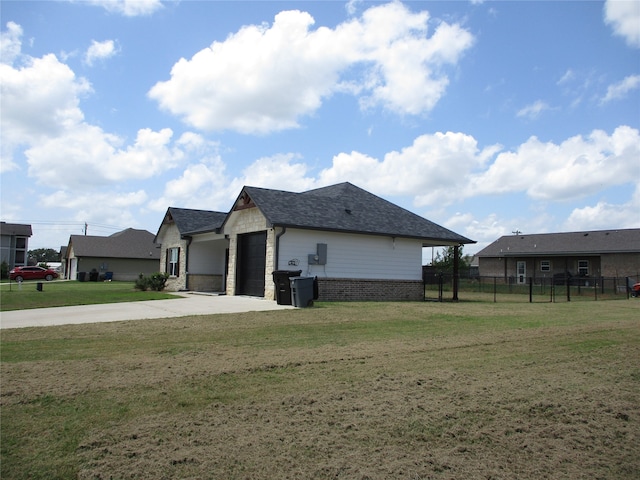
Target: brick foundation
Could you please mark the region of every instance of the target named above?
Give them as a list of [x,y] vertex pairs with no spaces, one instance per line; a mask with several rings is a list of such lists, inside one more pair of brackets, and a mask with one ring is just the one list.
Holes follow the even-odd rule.
[[424,288],[422,280],[415,281],[405,280],[382,280],[360,279],[344,279],[318,278],[319,301],[420,301],[424,300]]

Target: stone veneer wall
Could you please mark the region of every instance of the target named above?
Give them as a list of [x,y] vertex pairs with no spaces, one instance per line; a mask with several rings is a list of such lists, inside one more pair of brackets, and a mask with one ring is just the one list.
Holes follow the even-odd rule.
[[362,279],[318,278],[318,295],[320,301],[424,301],[424,285],[422,280],[417,281],[413,280],[384,280]]
[[223,275],[205,274],[189,274],[188,284],[191,291],[200,292],[223,292]]
[[229,236],[229,263],[226,293],[229,295],[235,295],[236,281],[237,239],[239,234],[267,231],[266,259],[265,274],[265,286],[264,297],[271,300],[275,299],[275,285],[273,281],[272,274],[274,269],[275,251],[275,237],[273,229],[267,229],[266,220],[257,207],[233,211],[232,216],[232,220],[229,222],[232,226]]
[[175,225],[172,225],[164,229],[164,234],[161,240],[162,240],[160,261],[160,272],[166,272],[166,258],[167,248],[180,247],[179,266],[180,268],[178,277],[173,276],[168,279],[166,285],[165,290],[170,291],[178,291],[186,289],[186,263],[187,242],[181,239],[179,231]]

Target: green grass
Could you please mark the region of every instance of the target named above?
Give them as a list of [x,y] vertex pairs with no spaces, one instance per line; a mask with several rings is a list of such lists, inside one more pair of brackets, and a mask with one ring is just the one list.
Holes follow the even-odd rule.
[[[431,454],[433,473],[446,473],[447,478],[485,478],[492,475],[464,472],[473,456],[456,463],[457,448],[477,453],[481,470],[485,458],[498,459],[526,470],[505,472],[501,478],[604,477],[602,468],[612,468],[610,478],[634,478],[638,472],[638,446],[624,435],[640,426],[636,401],[639,394],[640,302],[621,302],[542,304],[494,304],[489,302],[433,303],[320,303],[309,309],[3,330],[1,340],[1,479],[78,478],[274,478],[278,476],[328,478],[316,473],[317,462],[349,451],[350,459],[365,473],[369,461],[385,464],[390,448],[397,448],[412,466]],[[584,444],[598,446],[588,454],[600,470],[592,472],[593,464],[567,461],[559,448],[580,452]],[[251,439],[268,427],[257,414],[262,411],[274,426],[274,432],[245,446],[239,438]],[[284,446],[282,429],[295,429],[296,447]],[[215,452],[215,468],[203,457],[192,463],[202,452]],[[247,454],[263,444],[269,453],[249,458]],[[281,470],[293,451],[297,457],[292,470]],[[514,465],[523,445],[533,446]],[[588,438],[577,438],[578,433],[592,425]],[[386,478],[419,478],[396,472]],[[77,286],[112,288],[115,284]],[[149,454],[149,466],[138,463]],[[280,459],[275,466],[268,464],[271,457]]]
[[21,284],[4,282],[0,286],[0,311],[17,310],[50,307],[112,303],[177,298],[169,293],[149,291],[145,292],[134,289],[134,282],[93,282],[61,281],[43,282],[43,291],[38,291],[36,287],[37,281],[28,281]]

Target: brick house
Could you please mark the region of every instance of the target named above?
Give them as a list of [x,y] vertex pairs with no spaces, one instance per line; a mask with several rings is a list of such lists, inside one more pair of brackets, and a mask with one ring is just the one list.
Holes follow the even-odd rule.
[[589,231],[524,235],[520,234],[503,236],[476,254],[479,261],[479,272],[481,276],[499,277],[518,283],[527,283],[529,277],[536,282],[559,275],[568,274],[572,277],[587,279],[591,277],[637,277],[640,273],[640,229],[621,229],[613,230]]
[[[171,275],[170,289],[214,289],[230,295],[246,295],[275,299],[275,288],[272,272],[278,270],[301,271],[303,276],[318,277],[320,300],[423,300],[422,265],[422,248],[434,246],[457,246],[474,242],[349,183],[335,185],[299,193],[245,186],[227,214],[203,211],[169,208],[155,240],[162,245],[161,263]],[[194,275],[216,275],[215,284],[202,285],[193,281]],[[183,225],[188,217],[190,225]]]

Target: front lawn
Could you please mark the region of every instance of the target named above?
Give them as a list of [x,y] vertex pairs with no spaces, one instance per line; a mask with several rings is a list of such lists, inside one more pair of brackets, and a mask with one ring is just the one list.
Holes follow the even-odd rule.
[[17,310],[50,307],[112,303],[177,298],[169,293],[150,291],[144,292],[134,289],[134,282],[93,282],[61,281],[57,280],[50,282],[42,282],[42,291],[37,290],[37,281],[25,281],[21,285],[15,282],[3,282],[0,287],[0,311]]
[[[640,322],[640,301],[517,304],[478,302],[317,303],[313,308],[288,310],[2,330],[0,355],[1,479],[167,479],[171,478],[270,479],[561,479],[576,478],[630,480],[640,479]],[[56,287],[46,283],[45,292]]]

